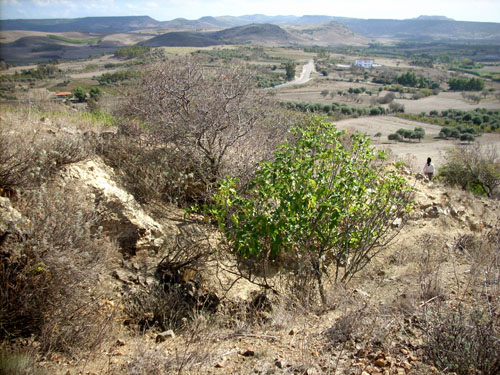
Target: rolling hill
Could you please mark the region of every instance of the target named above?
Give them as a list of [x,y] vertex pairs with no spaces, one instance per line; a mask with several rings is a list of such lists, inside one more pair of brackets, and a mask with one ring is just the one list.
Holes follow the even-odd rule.
[[369,40],[351,31],[344,26],[336,22],[332,21],[330,23],[313,27],[303,27],[283,28],[279,26],[270,24],[253,24],[225,29],[219,31],[205,32],[195,32],[191,31],[175,32],[166,33],[140,43],[140,44],[153,47],[168,46],[190,46],[201,47],[213,45],[236,44],[248,44],[278,46],[289,46],[293,45],[310,46],[360,45],[367,44]]

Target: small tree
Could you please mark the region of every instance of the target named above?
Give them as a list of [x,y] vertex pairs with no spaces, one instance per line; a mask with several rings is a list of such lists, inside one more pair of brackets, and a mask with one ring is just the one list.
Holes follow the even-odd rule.
[[321,94],[321,96],[325,97],[329,94],[329,90],[325,89],[323,90],[322,90],[320,94]]
[[400,134],[396,133],[393,133],[388,135],[388,140],[400,141],[401,139],[401,138]]
[[132,90],[121,112],[130,119],[145,124],[146,131],[150,136],[150,141],[158,144],[158,152],[165,152],[176,156],[184,175],[191,175],[197,186],[195,190],[198,199],[203,200],[211,195],[211,188],[216,186],[218,180],[229,173],[240,176],[253,173],[258,161],[271,156],[275,146],[286,133],[281,127],[288,129],[290,116],[282,116],[266,93],[255,88],[252,73],[242,66],[218,67],[204,67],[191,58],[171,62],[154,64],[142,75],[142,81]]
[[425,134],[425,130],[421,127],[416,127],[413,132],[413,138],[419,140],[419,142],[424,138]]
[[97,101],[101,96],[102,94],[102,90],[100,87],[96,86],[91,88],[89,94],[91,99],[93,99]]
[[243,259],[253,259],[265,264],[285,258],[292,270],[307,264],[315,277],[322,302],[327,303],[323,282],[324,276],[329,274],[333,262],[336,280],[347,281],[364,267],[397,232],[392,230],[393,221],[404,214],[409,208],[409,190],[403,177],[399,176],[396,171],[385,168],[381,162],[386,156],[370,147],[368,137],[356,132],[348,140],[332,125],[325,121],[317,120],[301,128],[293,128],[292,133],[297,140],[295,144],[284,145],[276,152],[274,161],[263,163],[247,195],[243,196],[236,193],[236,180],[226,179],[215,197],[215,204],[212,211],[235,253]]
[[296,66],[294,62],[290,61],[285,64],[286,76],[287,81],[290,81],[294,79],[295,78],[296,70]]
[[81,87],[77,87],[73,92],[73,94],[78,101],[80,102],[84,102],[86,99],[86,93],[85,89]]

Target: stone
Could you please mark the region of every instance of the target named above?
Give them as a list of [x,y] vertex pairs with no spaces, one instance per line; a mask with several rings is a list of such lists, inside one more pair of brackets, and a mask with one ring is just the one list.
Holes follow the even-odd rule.
[[117,339],[116,341],[116,345],[119,346],[125,346],[126,344],[126,342],[125,341],[121,339]]
[[64,182],[72,181],[89,189],[90,193],[94,195],[94,199],[97,211],[103,214],[104,220],[100,223],[104,230],[110,233],[116,238],[118,243],[123,250],[133,255],[140,249],[157,249],[162,245],[165,231],[163,226],[146,213],[132,195],[118,185],[116,176],[112,168],[106,165],[101,159],[96,158],[75,163],[68,166],[61,172],[61,177]]
[[388,361],[387,361],[384,359],[380,358],[380,359],[375,360],[374,365],[378,367],[386,367],[388,365]]
[[156,342],[158,343],[166,341],[167,338],[175,338],[175,335],[173,331],[172,330],[168,330],[158,334],[156,337]]
[[424,210],[424,218],[438,218],[439,216],[439,211],[437,207],[435,206],[431,206]]
[[393,221],[392,226],[393,228],[397,228],[401,226],[402,224],[402,218],[397,218]]
[[239,353],[243,356],[247,357],[254,356],[255,354],[254,350],[250,349],[245,349],[247,350],[243,350]]
[[276,360],[278,361],[275,361],[275,366],[281,369],[283,369],[285,366],[284,362],[280,360]]

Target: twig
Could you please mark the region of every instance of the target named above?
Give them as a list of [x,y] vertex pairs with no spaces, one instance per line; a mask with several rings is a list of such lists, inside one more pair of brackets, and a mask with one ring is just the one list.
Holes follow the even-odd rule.
[[423,307],[434,300],[438,298],[442,297],[442,295],[436,295],[438,296],[433,297],[430,299],[420,304],[418,308],[422,308]]
[[267,335],[253,334],[247,334],[239,333],[235,333],[233,334],[228,336],[228,338],[235,337],[249,337],[254,338],[269,339],[276,340],[279,338],[276,336]]

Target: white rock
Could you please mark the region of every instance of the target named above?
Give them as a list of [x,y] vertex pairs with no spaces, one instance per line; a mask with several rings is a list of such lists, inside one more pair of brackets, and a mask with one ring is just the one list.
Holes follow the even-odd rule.
[[116,178],[113,170],[100,159],[96,158],[69,165],[61,174],[64,181],[75,181],[90,189],[95,198],[97,208],[104,211],[102,215],[106,218],[101,224],[105,230],[115,235],[122,249],[134,253],[139,249],[158,249],[163,242],[164,228],[145,212],[133,196],[116,183]]

